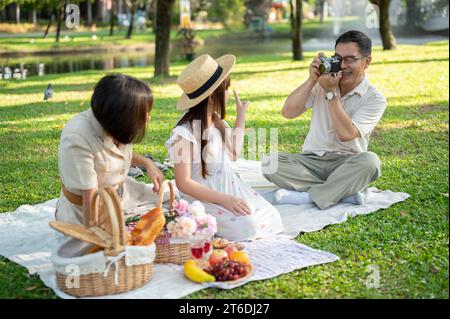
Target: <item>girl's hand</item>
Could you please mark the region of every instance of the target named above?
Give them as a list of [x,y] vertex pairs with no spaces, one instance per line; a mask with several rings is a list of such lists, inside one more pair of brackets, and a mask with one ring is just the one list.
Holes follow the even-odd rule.
[[241,101],[239,97],[237,92],[234,89],[233,92],[235,97],[236,105],[236,109],[237,113],[245,114],[247,109],[249,105],[249,103],[248,101],[242,102]]
[[235,215],[240,216],[250,215],[253,213],[252,212],[247,203],[244,199],[237,197],[229,195],[227,195],[224,199],[222,206],[226,209],[231,212]]
[[161,171],[152,163],[148,163],[146,166],[147,173],[150,179],[152,180],[153,184],[153,192],[159,192],[160,188],[160,186],[162,183],[164,179],[164,177]]

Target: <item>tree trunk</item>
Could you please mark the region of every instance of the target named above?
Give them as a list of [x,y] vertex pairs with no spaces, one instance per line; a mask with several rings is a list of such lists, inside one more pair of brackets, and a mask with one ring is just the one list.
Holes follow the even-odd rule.
[[46,38],[49,32],[50,28],[52,24],[53,19],[55,11],[53,10],[50,15],[49,22],[45,31],[44,34],[43,38]]
[[418,24],[418,20],[419,14],[418,6],[414,0],[407,0],[407,26],[410,28],[417,28]]
[[57,12],[57,22],[56,39],[56,43],[59,43],[60,39],[60,34],[62,23],[64,19],[65,12],[65,5],[61,5],[63,6],[58,7]]
[[370,0],[371,3],[377,5],[379,9],[379,20],[380,30],[379,30],[384,50],[389,50],[396,49],[397,43],[396,45],[396,40],[393,33],[391,28],[389,16],[389,12],[390,0]]
[[380,34],[382,39],[383,47],[384,50],[391,50],[396,48],[396,40],[391,29],[390,21],[389,16],[389,10],[390,0],[383,0],[383,4],[380,8]]
[[326,0],[318,0],[318,4],[319,8],[318,7],[320,19],[320,23],[323,23],[324,17],[325,1]]
[[90,27],[91,26],[93,21],[92,20],[92,4],[90,0],[88,1],[87,2],[87,23]]
[[303,60],[302,43],[302,28],[301,30],[302,22],[302,0],[290,0],[291,12],[291,30],[292,44],[293,60],[299,61]]
[[132,35],[134,23],[134,18],[136,9],[134,5],[133,5],[131,9],[131,13],[130,22],[129,26],[128,31],[125,38],[128,39],[130,39]]
[[169,63],[170,41],[170,36],[171,16],[173,5],[176,0],[157,0],[156,31],[156,35],[155,62],[155,66],[154,77],[158,76],[169,77]]
[[113,3],[110,10],[110,30],[109,35],[112,36],[113,36],[114,32],[115,14],[115,12],[114,3]]
[[7,18],[6,9],[2,9],[4,10],[1,10],[1,18],[2,22],[7,22]]

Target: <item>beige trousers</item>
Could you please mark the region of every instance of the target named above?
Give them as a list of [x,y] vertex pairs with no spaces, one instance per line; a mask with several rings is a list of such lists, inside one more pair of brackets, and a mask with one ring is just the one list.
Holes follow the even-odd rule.
[[273,153],[263,159],[262,164],[262,172],[266,179],[281,188],[292,190],[308,192],[313,201],[321,210],[337,203],[343,198],[363,190],[372,182],[381,176],[381,161],[375,153],[371,152],[364,152],[357,154],[345,154],[334,152],[328,152],[321,156],[311,153],[297,154],[277,153]]

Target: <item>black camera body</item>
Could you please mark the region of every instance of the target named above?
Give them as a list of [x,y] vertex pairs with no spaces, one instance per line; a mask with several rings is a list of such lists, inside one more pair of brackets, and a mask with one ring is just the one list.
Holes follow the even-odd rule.
[[319,66],[319,70],[321,74],[332,73],[338,73],[341,69],[341,59],[338,57],[329,57],[331,58],[324,57],[320,57],[321,63]]

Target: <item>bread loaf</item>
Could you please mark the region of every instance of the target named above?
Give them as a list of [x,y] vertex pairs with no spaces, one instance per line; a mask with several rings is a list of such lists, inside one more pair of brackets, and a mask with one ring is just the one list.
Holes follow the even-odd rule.
[[133,240],[133,245],[148,245],[152,244],[163,228],[165,224],[165,219],[163,211],[161,208],[157,207],[149,211],[149,212],[142,216],[138,223],[131,233]]

